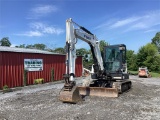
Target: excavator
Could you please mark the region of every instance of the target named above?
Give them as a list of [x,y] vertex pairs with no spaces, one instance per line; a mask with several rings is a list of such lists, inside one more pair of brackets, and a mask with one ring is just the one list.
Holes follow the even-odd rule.
[[[63,76],[65,81],[65,83],[62,89],[59,94],[59,100],[63,102],[70,103],[76,103],[82,100],[82,96],[90,96],[111,97],[118,97],[120,92],[121,93],[122,93],[131,89],[132,83],[129,79],[129,74],[127,73],[126,52],[126,45],[122,44],[114,45],[109,45],[104,47],[103,56],[101,53],[99,46],[99,42],[96,36],[84,27],[81,26],[76,23],[70,18],[66,20],[66,72]],[[76,85],[75,76],[75,72],[76,50],[76,46],[75,48],[78,39],[79,39],[87,43],[90,47],[92,54],[94,62],[91,68],[93,68],[91,70],[90,79],[86,79],[84,84],[82,85],[84,86],[78,86]]]

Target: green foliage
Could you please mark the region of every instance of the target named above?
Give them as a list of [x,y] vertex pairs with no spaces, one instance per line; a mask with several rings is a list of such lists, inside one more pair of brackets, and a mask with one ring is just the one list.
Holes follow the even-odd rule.
[[45,50],[46,46],[45,44],[37,44],[31,45],[33,44],[28,45],[22,44],[18,46],[16,46],[14,47],[21,48],[25,48],[34,49]]
[[145,52],[144,46],[140,48],[137,55],[137,64],[139,67],[144,66],[145,66],[143,62],[144,62],[147,56],[147,54]]
[[138,69],[137,71],[133,71],[129,70],[128,73],[132,75],[138,75]]
[[128,70],[137,70],[138,69],[137,62],[137,56],[134,52],[133,50],[127,50],[126,57]]
[[[88,50],[84,48],[81,48],[76,50],[76,54],[80,56],[83,56],[83,65],[84,67],[89,69],[89,68],[93,63],[93,57],[91,51],[92,50]],[[104,47],[108,45],[107,41],[106,43],[105,40],[101,40],[99,43],[99,47],[102,55],[103,56]]]
[[148,43],[147,45],[143,46],[139,49],[139,51],[137,55],[137,64],[139,67],[144,66],[145,66],[151,71],[160,71],[160,57],[158,53],[158,49],[157,48],[154,44]]
[[155,36],[152,40],[152,44],[155,44],[157,46],[159,53],[160,51],[160,32],[157,32]]
[[27,70],[24,70],[23,75],[23,86],[26,86],[27,84]]
[[159,77],[160,79],[160,73],[150,72],[151,76],[154,77]]
[[65,49],[61,47],[57,48],[53,51],[56,52],[54,53],[65,54]]
[[[160,77],[160,73],[154,72],[149,72],[151,75],[151,77]],[[138,70],[136,71],[130,71],[129,69],[129,74],[134,75],[138,75]]]
[[139,67],[144,66],[148,68],[150,72],[151,71],[160,72],[160,55],[158,51],[160,46],[159,47],[160,43],[160,33],[159,31],[153,39],[152,38],[152,43],[149,43],[144,46],[142,46],[139,50],[137,54],[134,54],[134,51],[130,50],[127,51],[127,61],[128,69],[131,70],[137,70],[138,68]]
[[3,88],[3,90],[8,90],[10,88],[6,85],[4,85]]
[[14,46],[17,48],[26,48],[25,44],[22,44],[18,46]]
[[6,46],[10,47],[11,46],[11,42],[10,42],[8,37],[5,37],[0,40],[1,46]]
[[36,79],[34,80],[34,84],[43,84],[44,83],[44,79],[42,78],[38,79]]
[[104,51],[104,47],[110,45],[104,40],[100,40],[99,45],[99,46],[101,53],[103,59]]
[[7,85],[4,85],[3,88],[3,94],[7,92],[12,92],[12,88],[11,90]]
[[51,80],[53,83],[54,79],[54,68],[52,68],[51,71]]
[[88,50],[84,48],[81,48],[76,50],[76,54],[79,56],[84,56],[85,54],[89,54]]
[[88,65],[90,61],[89,55],[90,57],[91,54],[89,50],[88,52],[88,50],[84,48],[79,48],[81,49],[77,49],[76,52],[77,56],[83,56],[83,66],[86,68]]
[[35,49],[34,45],[26,45],[25,48],[34,49]]
[[37,49],[41,50],[45,50],[46,46],[45,44],[34,44],[34,47]]
[[103,52],[104,51],[104,47],[110,45],[104,40],[100,40],[99,45],[100,51]]

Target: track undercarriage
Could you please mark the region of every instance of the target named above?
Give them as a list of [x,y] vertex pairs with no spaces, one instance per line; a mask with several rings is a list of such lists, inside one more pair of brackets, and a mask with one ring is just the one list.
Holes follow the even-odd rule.
[[111,80],[107,81],[108,80],[97,80],[95,81],[93,82],[95,83],[90,84],[90,87],[98,87],[113,88],[117,88],[119,93],[122,93],[129,90],[130,89],[132,84],[130,80],[113,80],[115,81]]
[[[76,86],[75,82],[73,82],[69,81],[69,76],[65,76],[65,84],[62,90],[61,90],[59,99],[63,102],[76,103],[82,100],[81,98],[82,94],[84,96],[91,96],[108,97],[118,97],[120,93],[122,93],[131,89],[132,84],[130,80],[117,80],[109,79],[107,80],[103,79],[93,80],[89,82],[91,83],[86,86]],[[89,81],[88,79],[87,81]]]
[[130,89],[131,89],[132,84],[130,80],[115,80],[113,81],[109,80],[111,81],[103,80],[96,80],[94,81],[88,86],[79,87],[79,91],[81,95],[99,96],[112,97],[118,97],[119,93],[122,93],[129,90]]

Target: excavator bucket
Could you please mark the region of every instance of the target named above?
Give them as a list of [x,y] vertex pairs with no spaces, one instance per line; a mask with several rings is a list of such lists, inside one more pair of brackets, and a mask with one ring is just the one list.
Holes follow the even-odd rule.
[[61,100],[63,102],[72,103],[76,103],[80,101],[82,101],[81,95],[79,93],[79,88],[77,86],[73,86],[73,88],[69,91],[64,88],[60,91],[59,100]]
[[83,87],[79,86],[78,89],[79,87],[79,93],[82,95],[88,96],[92,96],[107,97],[118,97],[118,89],[116,88],[109,88],[95,87]]

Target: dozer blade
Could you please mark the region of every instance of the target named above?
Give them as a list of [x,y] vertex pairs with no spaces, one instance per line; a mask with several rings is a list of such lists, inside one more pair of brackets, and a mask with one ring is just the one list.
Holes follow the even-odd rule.
[[82,95],[89,96],[93,96],[108,97],[118,97],[118,89],[116,88],[109,88],[95,87],[83,87],[79,86],[79,93]]
[[76,103],[80,101],[82,101],[82,99],[79,93],[79,88],[77,86],[73,86],[72,90],[70,91],[66,91],[64,87],[60,92],[59,99],[60,100],[63,102],[72,103]]

